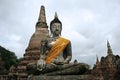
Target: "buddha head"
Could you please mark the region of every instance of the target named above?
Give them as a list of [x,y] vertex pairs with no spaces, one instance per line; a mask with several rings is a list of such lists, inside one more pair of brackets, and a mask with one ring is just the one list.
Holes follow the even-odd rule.
[[61,35],[62,28],[62,24],[60,20],[59,20],[56,12],[55,15],[54,19],[50,22],[50,26],[51,34],[54,35],[58,35],[56,36]]

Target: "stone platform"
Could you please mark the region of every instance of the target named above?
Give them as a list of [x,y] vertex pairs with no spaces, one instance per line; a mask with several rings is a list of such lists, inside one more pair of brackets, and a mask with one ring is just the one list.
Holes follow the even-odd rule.
[[61,75],[51,76],[47,76],[42,75],[38,76],[29,76],[27,80],[90,80],[90,75]]

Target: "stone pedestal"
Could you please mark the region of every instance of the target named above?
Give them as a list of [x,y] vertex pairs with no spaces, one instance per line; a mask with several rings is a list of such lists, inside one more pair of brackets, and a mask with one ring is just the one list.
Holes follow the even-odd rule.
[[41,75],[39,76],[30,76],[29,75],[28,80],[90,80],[90,75],[61,75],[51,76],[47,76]]

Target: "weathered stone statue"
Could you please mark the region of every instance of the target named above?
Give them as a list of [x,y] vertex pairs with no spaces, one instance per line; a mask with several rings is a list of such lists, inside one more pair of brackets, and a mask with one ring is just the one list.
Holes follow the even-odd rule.
[[62,37],[61,38],[62,25],[61,21],[58,18],[57,14],[55,12],[55,17],[51,22],[50,24],[51,36],[45,38],[41,40],[41,45],[40,52],[41,50],[40,58],[36,63],[32,64],[28,64],[28,69],[27,69],[29,74],[36,74],[53,75],[57,75],[74,74],[80,74],[85,72],[89,67],[87,64],[81,63],[77,63],[77,61],[74,62],[76,63],[70,63],[72,56],[71,44],[70,40],[66,39]]

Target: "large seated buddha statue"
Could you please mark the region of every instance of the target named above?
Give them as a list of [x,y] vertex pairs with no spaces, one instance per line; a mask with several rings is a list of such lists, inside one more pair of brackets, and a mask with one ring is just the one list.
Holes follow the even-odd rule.
[[28,74],[32,74],[39,75],[41,74],[46,75],[63,75],[80,74],[85,73],[86,69],[87,71],[89,67],[87,64],[83,63],[78,63],[76,60],[72,63],[70,62],[72,57],[71,43],[70,40],[69,40],[65,38],[61,37],[62,25],[61,21],[58,18],[57,14],[55,12],[55,16],[53,20],[51,21],[50,26],[51,35],[48,37],[44,38],[41,40],[41,44],[40,51],[41,51],[40,58],[36,63],[32,63],[28,64],[27,69]]

